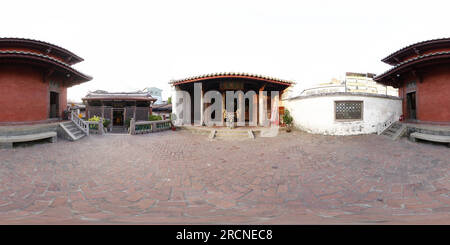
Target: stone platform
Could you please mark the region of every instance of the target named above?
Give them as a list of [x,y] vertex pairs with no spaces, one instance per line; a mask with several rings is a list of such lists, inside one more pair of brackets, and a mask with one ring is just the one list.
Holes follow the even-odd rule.
[[[180,129],[188,131],[194,134],[205,135],[212,139],[253,139],[256,137],[265,137],[274,136],[268,134],[272,133],[270,128],[264,127],[238,127],[231,129],[227,127],[217,127],[195,126],[181,126]],[[278,128],[278,133],[284,132],[285,128],[283,127]]]

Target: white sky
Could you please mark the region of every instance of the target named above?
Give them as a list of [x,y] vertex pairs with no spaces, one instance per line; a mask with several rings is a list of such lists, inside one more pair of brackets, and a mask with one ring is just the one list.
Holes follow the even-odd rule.
[[298,1],[228,0],[218,1],[214,0],[120,1],[15,1],[1,2],[0,27],[0,36],[30,38],[49,42],[68,49],[86,60],[73,67],[95,78],[91,81],[68,89],[68,99],[79,101],[89,90],[128,91],[155,86],[164,90],[163,98],[170,96],[169,79],[179,79],[190,76],[216,72],[242,72],[255,73],[295,81],[297,91],[317,83],[330,81],[333,77],[343,77],[345,71],[381,73],[390,67],[379,60],[405,46],[416,42],[435,38],[450,37],[450,1],[342,1]]

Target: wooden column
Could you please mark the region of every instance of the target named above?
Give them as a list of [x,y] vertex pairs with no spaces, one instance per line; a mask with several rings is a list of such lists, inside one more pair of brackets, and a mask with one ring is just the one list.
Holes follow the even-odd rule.
[[133,117],[136,121],[136,101],[134,101],[133,112]]
[[104,118],[104,105],[102,100],[101,102],[101,106],[102,108],[101,113],[101,117]]

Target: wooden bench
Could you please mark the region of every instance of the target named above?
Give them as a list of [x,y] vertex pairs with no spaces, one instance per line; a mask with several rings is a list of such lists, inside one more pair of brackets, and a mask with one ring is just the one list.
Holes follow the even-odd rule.
[[53,143],[57,141],[57,133],[55,132],[42,132],[44,133],[29,134],[25,135],[7,136],[0,136],[0,148],[12,148],[13,144],[13,143],[20,142],[25,142],[43,139],[49,138],[51,143]]
[[419,139],[429,141],[444,143],[447,143],[447,146],[450,147],[450,136],[440,135],[434,135],[421,133],[415,132],[410,134],[410,140],[416,142],[418,138]]

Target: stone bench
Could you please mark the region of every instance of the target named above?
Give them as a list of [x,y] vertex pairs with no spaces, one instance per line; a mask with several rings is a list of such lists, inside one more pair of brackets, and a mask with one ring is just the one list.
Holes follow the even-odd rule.
[[447,143],[447,146],[450,147],[450,136],[426,134],[422,133],[415,132],[410,134],[410,140],[416,142],[418,138],[419,139],[429,141],[444,143]]
[[12,148],[13,144],[13,143],[20,142],[25,142],[43,139],[49,138],[51,143],[53,143],[57,141],[57,133],[55,132],[43,132],[45,133],[28,134],[24,135],[6,136],[0,136],[0,148]]

